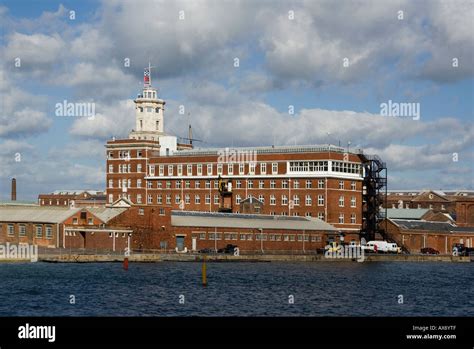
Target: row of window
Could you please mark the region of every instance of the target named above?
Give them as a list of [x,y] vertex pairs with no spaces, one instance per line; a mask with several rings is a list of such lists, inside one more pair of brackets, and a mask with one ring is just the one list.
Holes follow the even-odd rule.
[[[131,152],[128,150],[122,150],[118,152],[118,159],[122,159],[129,160],[131,159]],[[143,150],[137,150],[136,153],[136,157],[138,158],[142,158],[143,156]],[[113,151],[109,151],[107,155],[107,158],[110,159],[114,159],[114,153]]]
[[[392,203],[392,208],[394,209],[399,208],[403,208],[403,203],[397,203],[399,204]],[[439,206],[441,210],[446,210],[446,208],[444,204],[442,204]],[[408,203],[404,205],[406,209],[410,209],[411,207],[412,206]],[[420,209],[422,208],[422,204],[417,204],[417,208]],[[433,209],[433,204],[429,204],[428,207],[429,209]]]
[[[205,166],[206,171],[206,175],[214,175],[214,169],[215,167],[218,175],[224,175],[224,164],[219,163],[215,166],[211,163],[207,164],[189,164],[185,165],[181,164],[175,165],[158,165],[158,176],[165,176],[165,167],[167,171],[166,176],[173,176],[176,167],[176,174],[180,176],[184,175],[184,170],[186,170],[186,176],[192,176],[194,167],[196,168],[196,175],[201,177]],[[248,164],[243,163],[235,164],[232,163],[226,164],[227,170],[227,175],[233,175],[238,173],[240,175],[252,175],[256,174],[257,163],[253,162],[249,162]],[[271,165],[266,163],[260,163],[260,174],[267,174],[267,167],[271,167],[271,174],[278,174],[278,163],[271,163]],[[149,169],[151,177],[155,175],[155,165],[150,165]]]
[[[131,164],[119,164],[118,167],[118,173],[132,173],[132,168]],[[136,171],[137,173],[141,173],[142,171],[142,163],[141,165],[140,163],[136,165]],[[113,164],[109,164],[108,172],[110,173],[114,173],[114,166]]]
[[[305,195],[305,206],[313,206],[313,199],[311,195]],[[324,195],[317,195],[317,206],[324,206],[325,202],[324,203],[325,199]],[[293,200],[292,205],[299,206],[300,204],[300,195],[293,195],[292,200]],[[281,195],[281,205],[289,205],[288,195]],[[338,201],[339,207],[345,207],[345,196],[341,195]],[[277,205],[277,199],[275,195],[270,195],[270,205]],[[350,207],[356,207],[356,197],[352,196],[350,199]],[[240,195],[236,195],[236,204],[240,204],[243,199]],[[265,203],[265,195],[261,194],[257,196],[261,202]]]
[[[19,237],[26,237],[27,233],[26,230],[26,225],[22,224],[18,225],[18,230],[19,231],[15,232],[15,225],[13,224],[9,224],[6,226],[7,230],[7,236],[12,237],[14,237],[17,232]],[[43,238],[43,226],[41,225],[37,225],[33,228],[35,228],[35,237],[38,238]],[[52,239],[53,235],[53,231],[52,226],[46,226],[44,230],[45,230],[45,235],[46,239]]]
[[360,174],[361,172],[361,166],[360,164],[352,163],[337,161],[332,161],[332,172],[338,172],[356,174]]
[[328,161],[291,161],[289,164],[289,171],[292,172],[327,172],[328,170]]
[[259,234],[247,233],[234,233],[208,232],[210,233],[202,232],[193,232],[193,236],[202,240],[222,240],[222,239],[230,241],[234,240],[235,241],[239,240],[242,241],[281,241],[292,242],[296,241],[303,242],[301,241],[312,242],[321,242],[323,238],[319,235],[309,234],[269,234],[263,233]]
[[[254,180],[249,179],[244,181],[240,180],[235,180],[235,189],[242,189],[245,181],[245,187],[249,189],[255,189]],[[297,189],[302,189],[301,184],[299,180],[281,180],[281,189],[288,189],[290,185],[289,183],[293,182],[292,188]],[[132,179],[118,179],[118,188],[132,188]],[[183,185],[187,189],[191,189],[191,181],[187,180],[186,181],[176,180],[174,188],[177,189],[181,189]],[[317,189],[325,189],[325,180],[323,179],[317,181]],[[304,183],[306,189],[313,189],[313,180],[306,180]],[[260,179],[257,183],[259,189],[265,189],[265,181]],[[269,185],[269,189],[276,189],[276,180],[270,180]],[[201,181],[197,180],[194,183],[194,189],[201,189]],[[205,189],[211,189],[211,180],[204,181]],[[142,188],[142,179],[136,179],[136,188]],[[163,182],[157,180],[156,185],[157,189],[163,189]],[[165,183],[166,189],[172,189],[172,181],[166,181]],[[108,185],[109,189],[114,187],[114,180],[109,178]],[[340,179],[338,189],[344,189],[345,185],[343,180]],[[147,189],[153,189],[153,181],[147,181]],[[356,190],[356,181],[351,181],[351,190]],[[213,185],[214,189],[218,189],[218,180],[214,180]]]

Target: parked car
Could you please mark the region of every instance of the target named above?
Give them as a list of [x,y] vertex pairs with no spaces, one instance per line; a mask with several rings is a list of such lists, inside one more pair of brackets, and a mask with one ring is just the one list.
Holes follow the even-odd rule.
[[198,253],[206,253],[204,254],[214,253],[215,251],[214,249],[206,248],[199,250]]
[[366,245],[362,246],[366,253],[372,253],[370,252],[379,253],[401,253],[401,248],[395,243],[388,242],[386,241],[381,241],[378,240],[374,241],[369,241]]
[[420,250],[422,254],[431,254],[435,255],[439,254],[439,251],[433,248],[429,247],[425,247]]
[[229,254],[234,253],[235,248],[239,247],[238,246],[230,244],[229,244],[224,248],[222,248],[217,251],[219,253],[225,253]]

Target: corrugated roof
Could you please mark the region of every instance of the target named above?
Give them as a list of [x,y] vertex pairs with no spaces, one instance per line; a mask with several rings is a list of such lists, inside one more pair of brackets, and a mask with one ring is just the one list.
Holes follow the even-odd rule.
[[474,227],[458,227],[448,222],[436,222],[420,220],[395,219],[394,219],[390,219],[403,230],[422,230],[444,232],[467,232],[474,233]]
[[127,210],[127,208],[112,208],[99,207],[95,208],[87,208],[87,210],[103,221],[105,223],[106,223],[123,212]]
[[398,209],[390,208],[388,209],[387,210],[387,214],[388,218],[399,219],[421,219],[423,215],[424,215],[430,210],[428,209],[402,209],[404,208]]
[[60,207],[40,207],[24,206],[26,207],[18,206],[7,206],[5,207],[0,207],[0,222],[22,222],[45,223],[60,223],[82,209],[78,208],[73,209]]
[[296,217],[248,214],[220,213],[185,211],[171,211],[171,224],[174,226],[208,227],[229,228],[251,228],[295,230],[301,230],[334,231],[338,231],[335,227],[321,220],[316,218]]

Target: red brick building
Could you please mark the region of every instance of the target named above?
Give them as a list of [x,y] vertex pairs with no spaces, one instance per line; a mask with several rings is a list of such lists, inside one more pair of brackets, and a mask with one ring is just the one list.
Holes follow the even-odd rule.
[[[165,221],[165,216],[172,210],[217,212],[225,208],[227,212],[240,213],[241,202],[247,198],[253,197],[264,203],[259,212],[276,216],[316,217],[347,233],[360,231],[363,224],[363,199],[364,161],[368,161],[359,149],[348,149],[330,145],[278,146],[243,148],[207,148],[195,149],[189,144],[178,144],[177,137],[164,133],[164,101],[157,96],[157,91],[147,80],[141,94],[134,100],[136,127],[130,134],[128,139],[112,139],[106,143],[107,159],[106,192],[107,204],[111,205],[119,199],[125,198],[134,206],[142,209],[146,220]],[[226,198],[222,198],[219,189],[219,179],[225,180],[229,187]],[[146,216],[151,210],[156,217],[150,218]]]
[[394,219],[387,219],[387,226],[388,236],[396,242],[400,246],[404,246],[409,253],[419,253],[422,248],[429,247],[436,249],[442,254],[451,254],[454,244],[463,244],[467,247],[473,247],[474,239],[474,228],[470,227],[459,227],[448,222],[431,222],[420,220]]
[[49,194],[39,194],[38,199],[38,204],[41,206],[50,206],[73,207],[96,207],[105,206],[106,200],[105,193],[100,191],[88,190],[71,190],[67,191],[59,190]]

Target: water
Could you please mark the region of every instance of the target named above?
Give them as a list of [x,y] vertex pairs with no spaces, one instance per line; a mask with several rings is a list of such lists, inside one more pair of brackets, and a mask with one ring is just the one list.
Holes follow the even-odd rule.
[[[121,263],[64,264],[33,263],[27,264],[0,264],[0,316],[383,316],[474,316],[473,288],[474,284],[474,263],[344,263],[207,263],[208,285],[205,289],[201,284],[201,263],[164,262],[160,263],[130,263],[129,271],[123,271]],[[403,295],[404,304],[398,304],[398,295]],[[76,304],[70,304],[70,294],[75,296]],[[185,304],[179,304],[180,295],[184,295]],[[289,295],[294,296],[294,304],[289,304]]]

